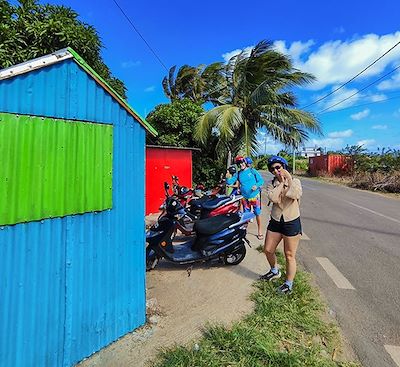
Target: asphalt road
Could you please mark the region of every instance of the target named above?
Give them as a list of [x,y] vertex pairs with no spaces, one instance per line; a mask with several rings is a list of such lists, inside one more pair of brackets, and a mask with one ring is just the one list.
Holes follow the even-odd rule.
[[345,335],[364,367],[393,367],[400,366],[400,200],[373,193],[322,182],[310,179],[302,178],[303,192],[301,207],[303,230],[310,240],[301,242],[298,255],[299,262],[316,277],[317,283],[335,315]]

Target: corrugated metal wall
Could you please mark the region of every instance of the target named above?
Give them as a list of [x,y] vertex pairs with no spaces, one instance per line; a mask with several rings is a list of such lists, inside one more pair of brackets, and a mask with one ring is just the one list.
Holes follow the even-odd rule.
[[343,174],[348,173],[352,171],[354,166],[352,158],[348,156],[337,154],[328,154],[323,156],[311,157],[309,159],[309,168],[310,174],[317,176],[321,173],[338,174]]
[[164,202],[165,198],[164,181],[168,182],[172,190],[172,183],[171,176],[174,175],[179,177],[179,184],[182,186],[192,187],[192,151],[187,149],[179,149],[147,147],[146,150],[146,214],[157,213],[161,204]]
[[309,168],[310,174],[314,175],[318,175],[321,172],[327,172],[328,162],[327,156],[325,155],[320,155],[322,156],[310,157],[309,160]]
[[14,225],[0,228],[0,367],[34,366],[70,366],[144,323],[145,319],[144,216],[144,179],[145,131],[131,116],[70,59],[61,63],[0,82],[0,112],[9,112],[114,124],[113,171],[113,206],[112,210]]

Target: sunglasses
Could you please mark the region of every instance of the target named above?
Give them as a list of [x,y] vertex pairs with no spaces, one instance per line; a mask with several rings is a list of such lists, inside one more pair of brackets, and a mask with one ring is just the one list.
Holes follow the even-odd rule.
[[239,164],[245,163],[247,162],[243,160],[244,161],[239,161],[235,164],[239,166],[241,165]]
[[275,171],[276,169],[278,171],[283,167],[280,165],[276,166],[272,166],[271,168],[271,172]]

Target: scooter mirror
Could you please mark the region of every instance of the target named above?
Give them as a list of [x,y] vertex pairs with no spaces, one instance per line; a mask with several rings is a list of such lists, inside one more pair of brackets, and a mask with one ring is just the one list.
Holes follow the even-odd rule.
[[169,190],[170,187],[168,183],[166,182],[164,182],[164,188],[167,190]]

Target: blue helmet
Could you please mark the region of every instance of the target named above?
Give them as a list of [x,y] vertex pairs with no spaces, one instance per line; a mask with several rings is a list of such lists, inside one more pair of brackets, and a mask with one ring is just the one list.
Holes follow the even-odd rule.
[[269,170],[271,170],[272,165],[275,163],[279,163],[284,167],[282,168],[286,169],[288,168],[288,164],[287,160],[282,157],[274,155],[269,158],[268,161],[267,165]]
[[253,164],[253,160],[249,157],[246,157],[245,160],[247,165]]

